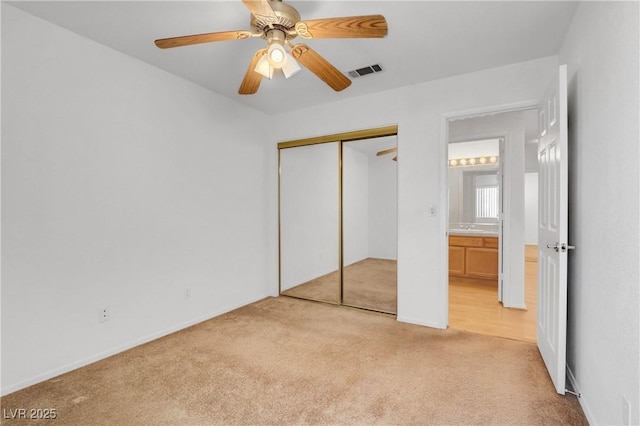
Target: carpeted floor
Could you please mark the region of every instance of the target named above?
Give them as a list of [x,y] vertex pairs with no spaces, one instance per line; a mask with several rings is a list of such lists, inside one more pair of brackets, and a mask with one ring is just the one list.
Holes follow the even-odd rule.
[[[284,297],[263,300],[96,363],[4,397],[0,400],[3,410],[22,408],[56,408],[58,419],[46,423],[72,425],[107,424],[111,425],[204,424],[284,425],[303,424],[494,424],[507,425],[564,424],[588,424],[575,397],[556,395],[535,345],[453,330],[442,331],[398,322],[392,317],[331,305]],[[20,424],[24,422],[4,419],[1,424]]]

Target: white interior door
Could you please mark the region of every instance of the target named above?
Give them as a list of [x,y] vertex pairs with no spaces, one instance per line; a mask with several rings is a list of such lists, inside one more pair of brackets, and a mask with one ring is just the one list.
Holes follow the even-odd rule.
[[549,89],[539,110],[540,141],[538,149],[539,169],[539,219],[538,240],[539,244],[537,344],[557,392],[561,394],[565,394],[567,294],[567,253],[569,248],[567,239],[568,231],[568,203],[567,100],[567,72],[566,65],[562,65],[554,82]]

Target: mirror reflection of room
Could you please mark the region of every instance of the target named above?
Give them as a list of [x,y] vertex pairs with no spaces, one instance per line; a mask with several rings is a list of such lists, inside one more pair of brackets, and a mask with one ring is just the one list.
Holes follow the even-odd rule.
[[344,305],[392,314],[397,313],[397,135],[355,140],[286,147],[279,150],[280,164],[280,293],[287,296]]
[[282,294],[336,304],[340,303],[339,214],[339,141],[321,144],[295,147],[280,150],[280,288]]
[[344,142],[343,144],[343,304],[388,313],[397,313],[397,164],[396,135],[387,137]]

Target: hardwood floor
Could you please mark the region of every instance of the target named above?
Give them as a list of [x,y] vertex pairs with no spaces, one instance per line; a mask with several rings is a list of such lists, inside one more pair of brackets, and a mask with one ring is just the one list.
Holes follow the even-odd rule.
[[481,334],[497,336],[521,341],[536,342],[537,296],[537,253],[534,246],[527,246],[525,261],[525,302],[528,310],[512,309],[504,308],[497,298],[497,281],[450,277],[449,284],[449,326],[452,328]]

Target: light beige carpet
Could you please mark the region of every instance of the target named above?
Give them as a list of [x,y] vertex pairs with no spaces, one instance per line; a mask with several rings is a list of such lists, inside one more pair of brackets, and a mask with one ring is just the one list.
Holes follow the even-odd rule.
[[[311,424],[403,424],[483,424],[516,425],[559,424],[568,425],[587,424],[575,397],[556,395],[535,345],[452,330],[443,331],[398,322],[388,316],[285,297],[263,300],[192,327],[2,398],[2,408],[57,408],[58,418],[46,424],[80,425],[101,424],[117,425],[200,424],[286,425]],[[24,422],[3,419],[2,424],[20,424]]]
[[[394,314],[397,312],[397,261],[384,259],[368,258],[343,268],[343,275],[344,284],[343,293],[343,304],[358,307]],[[339,270],[294,287],[283,292],[282,294],[314,300],[339,304],[340,290],[339,285]]]

